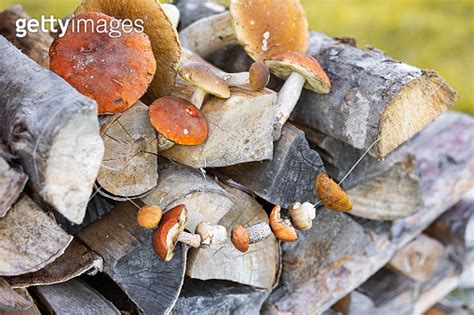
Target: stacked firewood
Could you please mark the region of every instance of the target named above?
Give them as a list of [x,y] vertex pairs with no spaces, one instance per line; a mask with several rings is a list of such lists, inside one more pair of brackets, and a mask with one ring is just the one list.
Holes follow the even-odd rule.
[[68,19],[144,20],[144,34],[134,30],[116,38],[92,32],[32,33],[23,38],[15,37],[15,20],[30,17],[17,5],[0,14],[0,192],[0,312],[19,314],[57,313],[94,314],[144,313],[149,314],[258,314],[342,312],[356,314],[384,312],[424,312],[459,284],[464,267],[472,262],[474,220],[472,199],[462,197],[474,185],[474,119],[465,115],[446,112],[455,102],[455,93],[434,71],[425,71],[392,59],[377,49],[359,49],[352,38],[337,39],[309,31],[305,14],[298,1],[276,0],[254,1],[232,0],[229,8],[202,0],[177,1],[176,6],[160,4],[154,0],[85,0]]

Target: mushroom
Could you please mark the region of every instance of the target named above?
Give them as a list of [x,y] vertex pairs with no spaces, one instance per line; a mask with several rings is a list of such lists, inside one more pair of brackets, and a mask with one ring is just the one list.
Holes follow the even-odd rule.
[[341,187],[335,182],[325,173],[320,173],[317,177],[315,182],[317,195],[324,206],[335,211],[346,212],[352,210],[352,205],[347,194],[343,191]]
[[300,230],[309,230],[312,226],[312,220],[314,220],[316,216],[316,209],[314,205],[308,202],[304,202],[303,204],[297,202],[290,206],[289,215],[294,226],[296,228]]
[[267,222],[262,222],[246,227],[240,224],[235,225],[232,229],[231,234],[231,240],[236,249],[242,252],[246,252],[248,249],[250,244],[256,243],[265,239],[266,239],[272,235],[272,230]]
[[167,96],[158,99],[149,106],[150,120],[152,124],[158,133],[159,149],[161,151],[168,149],[175,144],[188,145],[198,145],[204,143],[208,135],[208,125],[206,119],[200,111],[194,105],[183,99],[172,96]]
[[161,4],[166,14],[174,27],[177,28],[180,20],[180,12],[178,8],[175,5],[167,3],[162,3],[164,4]]
[[[176,78],[176,70],[179,66],[181,59],[181,47],[178,34],[176,29],[165,12],[160,1],[152,0],[141,0],[137,1],[123,0],[83,0],[76,10],[75,15],[87,12],[100,12],[119,19],[143,22],[144,34],[148,35],[157,64],[157,70],[154,74],[153,80],[145,96],[151,102],[157,98],[169,95],[175,86]],[[134,81],[133,77],[130,81]]]
[[305,53],[308,47],[309,35],[309,28],[303,7],[298,0],[261,0],[257,1],[239,0],[232,0],[229,7],[229,12],[216,15],[196,21],[180,33],[180,38],[184,46],[205,58],[214,52],[221,50],[237,43],[241,45],[252,59],[256,61],[262,61],[274,55],[287,51],[293,51]]
[[263,62],[257,61],[252,64],[248,72],[232,73],[227,73],[223,75],[223,80],[226,82],[228,86],[240,86],[249,85],[253,90],[258,91],[263,90],[267,85],[269,81],[270,77],[270,73],[268,68]]
[[281,241],[288,242],[292,242],[297,240],[297,235],[295,230],[291,223],[288,219],[281,219],[281,206],[277,204],[272,210],[269,218],[270,220],[270,225],[273,232],[276,237]]
[[153,246],[157,254],[162,260],[167,261],[172,260],[174,251],[177,242],[181,242],[195,248],[206,247],[211,245],[218,245],[224,243],[226,239],[226,235],[225,228],[221,226],[213,226],[203,220],[196,228],[196,234],[189,233],[184,231],[188,216],[186,208],[182,203],[168,211],[163,215],[161,223],[153,235]]
[[331,86],[329,78],[316,59],[311,56],[289,51],[278,54],[264,61],[272,73],[281,79],[287,80],[277,95],[276,107],[274,139],[276,140],[280,138],[282,127],[289,117],[300,97],[303,87],[317,93],[324,94],[329,93]]
[[[70,23],[65,35],[55,39],[50,48],[50,69],[68,82],[81,93],[97,101],[99,114],[111,114],[124,111],[137,102],[145,93],[154,76],[156,69],[156,62],[153,54],[152,47],[147,35],[134,29],[129,32],[124,32],[118,37],[111,37],[107,32],[100,32],[84,27],[75,30],[70,26],[76,23]],[[81,20],[94,21],[94,25],[98,25],[99,21],[107,21],[108,25],[121,21],[101,13],[90,12],[76,16],[74,20]]]
[[230,89],[226,82],[213,72],[210,67],[202,63],[196,62],[191,62],[181,66],[178,70],[178,72],[182,78],[194,85],[196,88],[191,98],[191,102],[199,109],[201,108],[205,97],[207,94],[211,94],[217,97],[225,99],[230,98]]
[[153,205],[146,205],[148,206],[141,207],[138,212],[137,215],[137,222],[139,226],[144,228],[147,229],[155,229],[158,225],[162,217],[162,210],[159,206]]

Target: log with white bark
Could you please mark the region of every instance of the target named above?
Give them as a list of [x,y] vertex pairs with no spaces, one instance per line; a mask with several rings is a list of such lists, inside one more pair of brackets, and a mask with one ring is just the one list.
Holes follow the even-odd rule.
[[46,201],[71,221],[78,224],[82,222],[89,197],[102,159],[104,148],[99,133],[96,103],[75,90],[65,81],[52,72],[46,70],[24,55],[4,38],[0,36],[0,50],[2,54],[0,61],[0,106],[1,132],[5,142],[18,157],[19,161],[30,178],[31,187]]
[[106,118],[107,120],[101,127],[101,131],[105,149],[104,155],[97,179],[99,193],[112,199],[125,201],[128,198],[138,198],[144,196],[153,189],[157,185],[158,173],[158,144],[155,130],[150,122],[148,108],[145,104],[138,102],[135,105],[126,111]]
[[[300,234],[297,242],[283,244],[283,270],[280,285],[271,295],[265,306],[269,313],[290,312],[294,314],[321,313],[329,308],[334,303],[357,287],[388,262],[395,253],[418,235],[438,217],[450,207],[461,199],[462,195],[474,185],[474,147],[470,146],[470,132],[474,127],[474,119],[465,115],[452,113],[427,128],[425,145],[420,147],[417,153],[417,158],[423,167],[420,167],[421,192],[424,205],[423,209],[408,217],[390,222],[386,221],[381,222],[362,220],[358,222],[349,219],[348,215],[326,211],[318,211],[311,230]],[[436,134],[437,128],[450,125],[451,133]],[[332,218],[337,215],[342,218]]]
[[4,218],[0,219],[0,276],[14,276],[37,271],[41,269],[55,260],[62,255],[73,238],[65,232],[36,204],[27,196],[23,196],[20,200],[16,202]]
[[137,306],[143,313],[158,314],[167,313],[171,310],[177,299],[183,282],[186,264],[186,256],[187,248],[178,244],[175,250],[174,258],[169,262],[162,261],[156,254],[152,246],[152,233],[139,227],[136,221],[137,208],[132,203],[121,203],[112,211],[77,234],[80,239],[91,249],[104,258],[104,271],[125,293]]
[[[280,248],[279,243],[275,236],[271,235],[269,238],[251,245],[248,251],[244,253],[238,251],[232,243],[229,237],[223,245],[217,248],[191,249],[189,253],[186,275],[194,279],[207,280],[214,279],[231,281],[259,288],[268,290],[272,288],[276,285],[280,271]],[[235,224],[241,224],[247,226],[261,222],[269,222],[268,215],[262,207],[254,198],[238,189],[224,186],[225,189],[234,203],[233,206],[218,223],[230,231]]]
[[311,149],[306,139],[304,133],[289,122],[283,129],[282,135],[279,141],[275,143],[275,146],[272,160],[260,162],[246,163],[224,168],[218,169],[218,173],[226,175],[244,186],[265,200],[273,204],[279,204],[286,209],[293,203],[298,202],[310,202],[314,204],[318,201],[315,191],[314,185],[316,176],[321,172],[325,171],[322,161],[317,152]]
[[23,9],[20,5],[15,5],[12,7],[7,9],[0,13],[0,35],[2,35],[25,54],[42,66],[47,69],[49,68],[49,48],[53,40],[50,35],[39,30],[38,32],[29,32],[25,27],[26,35],[23,37],[18,35],[16,25],[18,20],[25,20],[25,25],[31,18]]

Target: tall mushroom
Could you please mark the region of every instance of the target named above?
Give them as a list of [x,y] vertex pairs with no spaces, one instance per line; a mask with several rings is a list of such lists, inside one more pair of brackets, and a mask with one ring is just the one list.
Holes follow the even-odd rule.
[[158,99],[149,106],[150,120],[152,124],[159,134],[159,150],[165,150],[171,148],[174,144],[189,145],[198,145],[204,143],[208,135],[208,127],[206,119],[200,111],[192,104],[182,99],[171,96],[167,96]]
[[[111,114],[123,111],[129,108],[144,95],[156,71],[156,63],[148,36],[133,29],[129,32],[124,32],[118,37],[111,36],[106,32],[98,32],[95,28],[105,21],[110,25],[118,21],[114,18],[101,13],[89,12],[77,16],[70,24],[64,36],[56,38],[50,48],[50,69],[67,81],[81,93],[97,101],[99,114]],[[93,29],[88,29],[87,24],[81,28],[79,23],[73,22],[82,20],[93,21]],[[73,24],[79,25],[79,29],[74,29]]]
[[289,51],[272,56],[264,61],[273,74],[282,79],[286,79],[285,83],[279,92],[276,103],[277,109],[274,128],[274,139],[277,140],[281,137],[281,130],[284,124],[288,119],[295,106],[301,94],[303,87],[317,93],[324,94],[329,93],[331,86],[329,78],[316,59],[311,56],[301,54],[295,52]]
[[181,66],[178,70],[178,72],[182,78],[189,82],[196,87],[192,96],[191,97],[191,102],[199,109],[201,108],[205,97],[207,94],[211,94],[217,97],[225,99],[230,98],[230,90],[226,82],[216,74],[205,64],[196,62],[192,62]]
[[153,80],[148,90],[147,97],[151,102],[159,97],[169,95],[175,84],[176,80],[176,70],[179,66],[181,58],[181,48],[177,32],[159,1],[153,0],[84,0],[75,11],[76,15],[86,12],[100,12],[119,19],[129,19],[133,21],[143,21],[144,34],[148,35],[157,64],[157,70],[154,75]]

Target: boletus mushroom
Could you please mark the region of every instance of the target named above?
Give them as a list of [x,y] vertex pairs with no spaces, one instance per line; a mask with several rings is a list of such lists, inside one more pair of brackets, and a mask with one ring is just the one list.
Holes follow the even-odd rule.
[[155,251],[160,258],[165,261],[168,261],[172,259],[177,242],[181,242],[195,248],[204,247],[211,245],[218,245],[224,243],[227,237],[227,234],[223,226],[214,226],[204,221],[199,224],[196,228],[196,234],[189,233],[184,230],[188,218],[188,214],[185,206],[181,204],[166,212],[163,216],[160,224],[153,234],[153,238],[152,240]]
[[269,81],[270,77],[270,72],[267,66],[263,62],[257,61],[252,64],[248,72],[232,73],[227,73],[222,76],[224,80],[228,86],[250,86],[252,90],[256,91],[260,91],[264,89],[267,85]]
[[230,89],[226,82],[213,72],[211,68],[202,63],[196,62],[192,62],[181,66],[178,70],[178,72],[182,78],[189,82],[196,87],[195,91],[191,97],[191,102],[199,109],[201,108],[204,101],[205,95],[210,94],[219,98],[228,99],[230,96]]
[[268,223],[264,222],[259,222],[259,223],[245,227],[240,224],[235,225],[232,229],[231,234],[231,240],[235,248],[241,252],[245,252],[249,249],[249,245],[266,239],[272,235],[272,231]]
[[324,206],[335,211],[346,212],[352,210],[352,205],[347,194],[343,191],[341,187],[325,173],[320,173],[317,177],[315,182],[317,195]]
[[161,220],[162,216],[162,210],[159,206],[153,205],[148,205],[140,208],[137,214],[137,222],[139,226],[144,228],[147,229],[151,229],[151,230],[156,228]]
[[77,23],[70,23],[65,35],[55,39],[50,48],[50,69],[63,78],[81,93],[97,101],[99,114],[111,114],[124,111],[137,102],[145,93],[154,76],[156,69],[156,62],[153,54],[152,47],[147,35],[139,32],[133,28],[128,32],[124,32],[118,37],[109,36],[108,32],[98,32],[94,27],[98,27],[101,21],[105,21],[110,25],[119,21],[114,18],[101,13],[91,12],[77,15],[74,20],[90,20],[94,21],[92,28],[85,26],[73,29],[72,25]]
[[300,97],[303,87],[316,93],[323,94],[329,93],[331,87],[331,83],[329,78],[316,59],[311,56],[289,51],[272,56],[264,61],[273,74],[281,79],[286,80],[278,95],[276,103],[277,105],[275,120],[276,118],[275,126],[274,139],[277,140],[280,138],[282,127],[289,117]]
[[294,227],[300,230],[307,230],[311,229],[312,225],[312,221],[316,218],[316,209],[314,205],[308,202],[301,203],[297,202],[290,206],[289,211],[289,215]]
[[270,225],[273,232],[276,237],[281,241],[288,242],[292,242],[297,240],[297,235],[295,230],[291,223],[289,219],[283,219],[281,216],[281,206],[277,204],[273,208],[269,217],[270,221]]
[[196,106],[186,100],[172,96],[167,96],[158,99],[149,106],[150,120],[152,124],[158,133],[159,143],[159,150],[162,151],[171,148],[174,144],[187,145],[200,145],[206,141],[208,134],[208,125],[206,119]]

